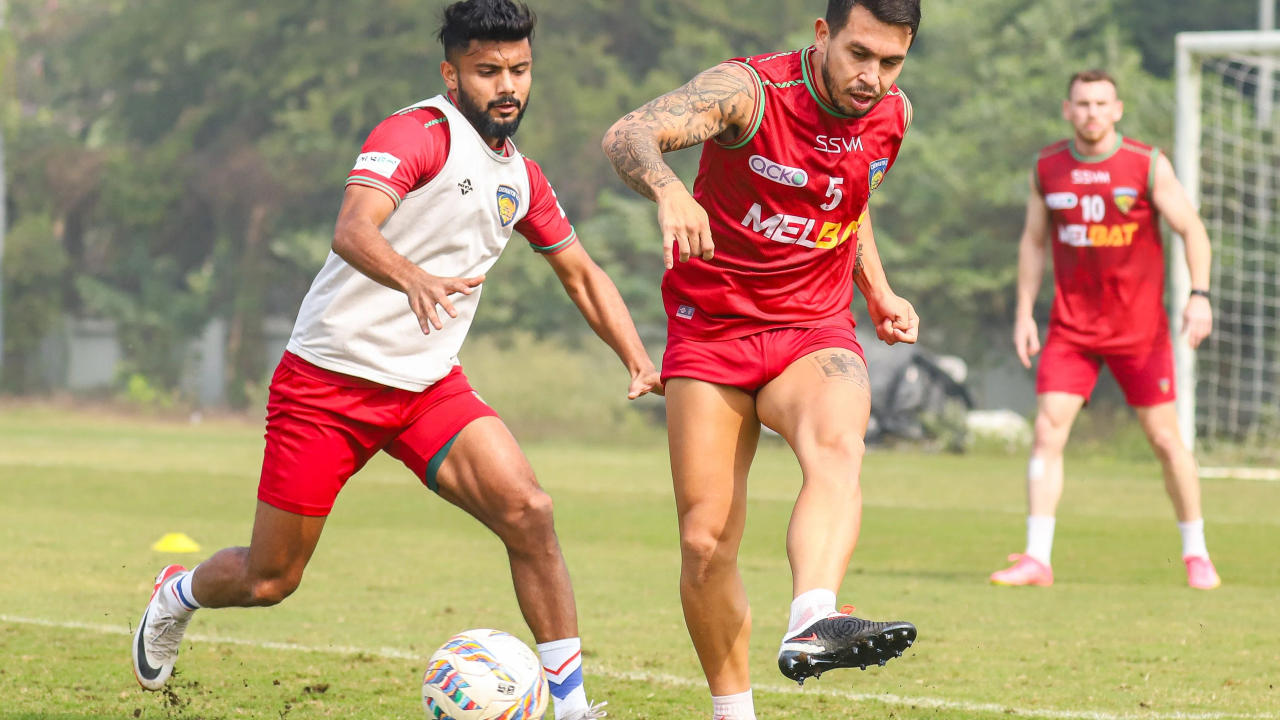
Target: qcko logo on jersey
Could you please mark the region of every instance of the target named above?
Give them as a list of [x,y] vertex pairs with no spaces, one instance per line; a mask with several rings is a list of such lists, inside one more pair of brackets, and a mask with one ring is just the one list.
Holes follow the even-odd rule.
[[752,171],[759,175],[779,184],[796,187],[802,187],[807,184],[808,178],[806,171],[802,169],[785,166],[759,155],[754,155],[749,158],[749,166]]
[[506,185],[500,185],[496,192],[497,207],[502,226],[507,226],[512,222],[519,208],[519,197],[515,189]]
[[881,183],[886,173],[889,162],[888,158],[881,158],[870,163],[868,171],[868,179],[869,191],[875,191]]
[[1127,187],[1117,187],[1113,189],[1113,201],[1115,205],[1122,213],[1127,214],[1132,208],[1137,201],[1138,192],[1135,188]]
[[1080,202],[1077,193],[1067,192],[1058,192],[1056,193],[1049,193],[1044,196],[1046,206],[1051,210],[1068,210],[1076,208]]

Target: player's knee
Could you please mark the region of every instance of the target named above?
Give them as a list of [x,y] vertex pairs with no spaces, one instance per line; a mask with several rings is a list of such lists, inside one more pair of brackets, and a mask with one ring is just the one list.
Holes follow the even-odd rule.
[[509,503],[502,513],[500,535],[509,546],[522,545],[532,548],[540,547],[554,541],[553,500],[549,494],[530,483],[529,489],[509,499]]
[[1053,456],[1059,454],[1063,451],[1070,428],[1069,424],[1047,413],[1041,413],[1036,416],[1034,438],[1034,453],[1040,457]]
[[814,439],[814,450],[820,457],[820,463],[826,467],[852,469],[855,479],[866,449],[864,440],[859,434],[842,428],[819,432]]
[[250,604],[256,606],[270,606],[278,604],[294,592],[300,584],[300,575],[287,575],[254,580],[251,585],[251,597]]
[[1185,447],[1177,431],[1161,430],[1150,433],[1149,440],[1152,447],[1158,456],[1164,460],[1171,459],[1177,456]]
[[716,568],[732,565],[736,560],[736,543],[724,530],[718,531],[713,527],[700,526],[681,528],[681,550],[686,572],[691,573],[694,578],[701,579],[714,573]]

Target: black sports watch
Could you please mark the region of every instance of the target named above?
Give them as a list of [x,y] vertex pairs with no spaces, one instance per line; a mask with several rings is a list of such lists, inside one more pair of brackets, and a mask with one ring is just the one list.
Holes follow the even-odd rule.
[[1199,296],[1203,297],[1207,300],[1211,300],[1211,296],[1209,291],[1204,289],[1198,289],[1194,288],[1190,290],[1190,296]]

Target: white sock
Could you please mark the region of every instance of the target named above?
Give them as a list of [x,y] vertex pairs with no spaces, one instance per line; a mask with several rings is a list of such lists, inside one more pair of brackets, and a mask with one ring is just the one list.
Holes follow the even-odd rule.
[[160,589],[161,601],[172,614],[179,617],[189,616],[202,606],[195,600],[191,590],[191,584],[195,569],[180,574]]
[[1209,557],[1204,532],[1204,520],[1201,518],[1190,522],[1179,522],[1178,526],[1182,539],[1182,557],[1193,556]]
[[1028,515],[1027,520],[1027,541],[1025,554],[1047,565],[1051,565],[1051,556],[1055,526],[1055,516],[1042,516]]
[[787,634],[788,636],[802,628],[814,619],[823,617],[835,611],[836,596],[834,591],[821,588],[816,588],[802,593],[794,598],[790,607],[790,615]]
[[585,693],[581,668],[581,638],[574,637],[537,644],[537,648],[553,699],[556,720],[560,720],[570,715],[584,713],[588,708],[588,703]]
[[744,692],[722,696],[712,696],[713,705],[712,714],[712,720],[756,720],[752,695],[752,691],[749,689]]

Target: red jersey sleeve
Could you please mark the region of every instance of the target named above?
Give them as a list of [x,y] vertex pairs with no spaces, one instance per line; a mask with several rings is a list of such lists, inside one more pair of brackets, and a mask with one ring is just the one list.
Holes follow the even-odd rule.
[[382,121],[370,134],[364,144],[353,168],[347,176],[346,185],[361,185],[385,192],[397,206],[406,194],[430,181],[443,167],[449,152],[450,138],[447,122],[442,113],[432,108],[415,108],[392,116]]
[[530,185],[530,208],[524,218],[514,228],[528,240],[531,247],[537,252],[545,254],[555,254],[573,245],[577,239],[576,234],[558,200],[554,191],[538,164],[529,158],[525,159]]

